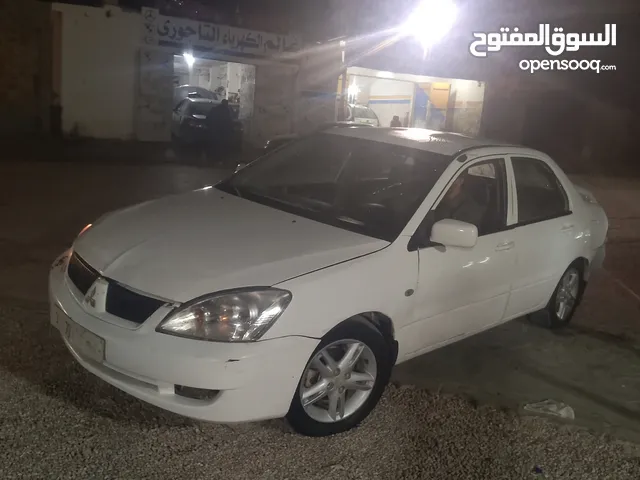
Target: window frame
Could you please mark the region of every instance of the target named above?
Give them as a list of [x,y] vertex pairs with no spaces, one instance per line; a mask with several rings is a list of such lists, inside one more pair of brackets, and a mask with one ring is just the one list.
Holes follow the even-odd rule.
[[509,223],[513,213],[512,188],[509,155],[505,154],[492,154],[475,158],[471,161],[462,163],[461,165],[450,178],[440,192],[438,196],[421,222],[411,237],[407,246],[408,251],[416,251],[434,247],[438,245],[426,240],[425,245],[420,245],[422,231],[426,228],[432,228],[434,222],[433,215],[438,206],[457,178],[464,172],[470,168],[477,165],[492,162],[497,162],[497,167],[496,172],[497,178],[502,177],[503,187],[502,201],[504,212],[504,223],[501,229],[488,233],[477,235],[479,239],[490,235],[494,235],[512,229],[514,226]]
[[[573,215],[573,207],[571,197],[566,186],[551,164],[545,160],[528,154],[509,154],[509,161],[512,178],[513,201],[514,215],[515,223],[511,226],[512,228],[530,225],[568,216]],[[517,180],[514,167],[514,160],[520,159],[532,161],[540,163],[554,178],[564,197],[566,202],[567,208],[564,212],[537,218],[532,220],[520,221],[520,214],[518,206],[518,191]]]

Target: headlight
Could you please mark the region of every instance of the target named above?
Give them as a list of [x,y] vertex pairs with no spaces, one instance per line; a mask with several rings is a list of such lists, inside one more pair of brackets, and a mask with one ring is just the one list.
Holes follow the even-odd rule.
[[237,342],[245,342],[258,340],[270,327],[283,312],[291,300],[292,296],[290,292],[277,289],[265,288],[263,289],[241,289],[213,294],[188,303],[179,307],[168,315],[156,328],[158,332],[191,338],[212,341]]

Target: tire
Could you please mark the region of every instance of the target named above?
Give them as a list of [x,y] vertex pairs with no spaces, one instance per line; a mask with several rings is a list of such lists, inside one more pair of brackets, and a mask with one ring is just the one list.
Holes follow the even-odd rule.
[[[562,328],[568,325],[581,301],[586,285],[584,279],[583,269],[576,263],[572,263],[563,274],[545,310],[548,317],[548,324],[549,328],[554,329]],[[565,309],[561,311],[560,304],[565,303]]]
[[[389,380],[392,369],[390,347],[383,335],[369,322],[365,318],[357,317],[341,324],[326,334],[311,356],[305,367],[286,418],[290,426],[299,434],[315,437],[327,436],[344,432],[356,426],[365,419],[377,404]],[[348,365],[352,363],[345,353],[350,351],[354,353],[358,352],[358,359],[351,369]],[[333,360],[333,364],[327,361],[327,353]],[[303,396],[306,396],[306,406],[303,406]],[[342,351],[344,356],[338,356]]]

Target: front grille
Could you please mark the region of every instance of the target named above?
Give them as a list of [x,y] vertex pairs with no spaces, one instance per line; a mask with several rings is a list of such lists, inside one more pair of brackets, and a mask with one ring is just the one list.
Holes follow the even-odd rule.
[[[166,303],[160,300],[136,293],[132,291],[112,280],[104,278],[108,283],[106,298],[105,310],[112,315],[119,317],[138,324],[142,324],[148,318],[160,307]],[[89,290],[94,283],[101,275],[78,255],[74,252],[69,261],[67,273],[69,278],[82,294],[86,295]]]
[[83,295],[86,295],[89,289],[97,279],[99,277],[99,273],[87,264],[80,256],[75,253],[73,253],[69,261],[67,272],[68,277]]
[[146,320],[157,310],[166,303],[166,302],[149,297],[136,293],[109,279],[109,286],[107,292],[105,309],[108,313],[141,325]]

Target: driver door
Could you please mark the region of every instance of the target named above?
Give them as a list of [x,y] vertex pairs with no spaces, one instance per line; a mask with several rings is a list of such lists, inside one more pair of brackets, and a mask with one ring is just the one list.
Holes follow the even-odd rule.
[[[466,166],[455,175],[412,239],[410,249],[417,249],[419,256],[419,273],[418,286],[414,295],[413,323],[409,326],[403,336],[408,342],[406,353],[412,357],[498,324],[503,319],[511,287],[511,277],[515,267],[515,247],[513,231],[507,227],[510,191],[504,158],[484,158]],[[455,187],[455,181],[462,176],[466,177],[460,191],[471,207],[447,211],[454,219],[475,224],[478,229],[478,237],[476,245],[469,248],[444,246],[430,243],[429,238],[432,226],[438,218],[439,210]]]

